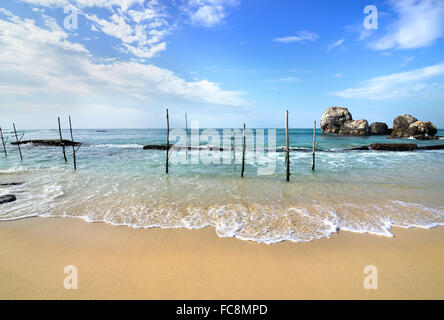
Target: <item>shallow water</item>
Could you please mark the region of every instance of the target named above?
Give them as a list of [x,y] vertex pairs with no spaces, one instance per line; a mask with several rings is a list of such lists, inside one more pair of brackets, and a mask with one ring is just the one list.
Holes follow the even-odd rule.
[[[95,130],[74,130],[75,139],[84,143],[77,153],[79,171],[73,172],[72,165],[71,148],[67,148],[69,162],[65,165],[61,148],[22,145],[24,160],[20,161],[16,146],[8,145],[8,158],[0,154],[0,183],[24,182],[24,185],[0,187],[0,195],[16,194],[18,201],[0,206],[0,220],[10,220],[33,216],[57,216],[76,217],[95,222],[100,221],[139,228],[194,228],[213,227],[220,237],[231,237],[268,243],[287,240],[298,242],[328,237],[339,230],[370,233],[392,237],[390,230],[392,226],[428,228],[444,224],[444,150],[408,152],[340,151],[345,149],[380,142],[413,142],[421,145],[444,144],[444,141],[387,140],[383,137],[336,137],[318,134],[318,148],[325,152],[317,152],[316,171],[311,170],[312,154],[308,151],[312,146],[312,130],[298,129],[291,130],[291,183],[285,183],[285,153],[275,153],[276,169],[272,175],[258,175],[258,169],[268,162],[248,150],[246,158],[255,160],[246,165],[245,179],[240,178],[240,149],[236,155],[238,164],[190,164],[170,163],[170,175],[165,175],[165,151],[143,150],[142,145],[165,143],[165,129],[141,130],[109,130],[100,133]],[[58,130],[28,130],[23,139],[58,139]],[[284,130],[278,129],[276,146],[281,147],[285,144]],[[189,158],[199,156],[198,151],[189,151]],[[238,147],[242,139],[239,132],[236,141]],[[184,156],[185,151],[181,151],[174,155]],[[70,133],[63,131],[64,138]]]

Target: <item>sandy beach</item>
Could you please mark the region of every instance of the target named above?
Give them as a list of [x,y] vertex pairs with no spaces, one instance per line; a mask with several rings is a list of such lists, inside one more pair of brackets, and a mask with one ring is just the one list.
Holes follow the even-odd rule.
[[[185,230],[135,229],[66,218],[33,218],[0,223],[0,299],[408,299],[444,299],[444,228],[425,229],[394,229],[395,238],[345,232],[341,232],[331,238],[305,243],[284,242],[272,245],[259,244],[230,238],[218,238],[212,228],[200,230]],[[63,285],[65,275],[63,271],[66,265],[74,265],[78,268],[79,286],[78,290],[66,290]],[[366,264],[378,267],[378,290],[365,290],[363,283],[365,275],[363,271]]]

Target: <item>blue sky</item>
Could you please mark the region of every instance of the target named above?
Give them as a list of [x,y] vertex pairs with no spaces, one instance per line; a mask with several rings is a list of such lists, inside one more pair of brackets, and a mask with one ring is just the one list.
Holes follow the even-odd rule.
[[[201,127],[240,127],[244,121],[250,127],[283,127],[286,108],[290,111],[290,126],[295,127],[310,127],[329,106],[347,106],[355,119],[366,118],[369,122],[384,121],[390,125],[398,114],[409,113],[422,120],[431,120],[439,127],[444,128],[444,0],[336,1],[182,0],[9,0],[0,3],[0,126],[9,128],[14,120],[20,128],[55,128],[57,116],[73,115],[77,128],[157,128],[165,126],[165,106],[169,108],[173,127],[184,127],[184,112],[188,113],[190,120],[199,120]],[[377,8],[377,30],[364,28],[364,9],[369,4]],[[78,15],[77,29],[67,29],[64,22],[72,11],[64,12],[65,7],[77,9]]]

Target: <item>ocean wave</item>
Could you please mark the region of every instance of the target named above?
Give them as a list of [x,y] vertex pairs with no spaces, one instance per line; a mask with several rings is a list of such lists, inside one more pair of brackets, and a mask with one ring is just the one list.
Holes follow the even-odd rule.
[[[444,225],[444,208],[432,208],[422,204],[396,201],[380,206],[367,206],[352,204],[345,204],[341,207],[320,204],[310,207],[276,208],[272,206],[256,203],[242,203],[227,205],[217,205],[206,208],[202,207],[189,207],[184,211],[180,205],[169,206],[161,201],[154,203],[152,207],[145,205],[127,205],[118,199],[108,200],[95,206],[61,203],[56,207],[53,200],[65,196],[63,191],[57,184],[43,189],[47,201],[33,199],[34,204],[21,206],[19,215],[14,214],[13,205],[7,204],[4,213],[0,214],[0,221],[9,221],[36,216],[49,217],[78,218],[90,223],[102,222],[116,226],[125,226],[138,229],[160,228],[165,229],[183,228],[190,229],[214,228],[217,235],[222,238],[233,237],[242,240],[270,244],[286,241],[297,242],[308,242],[318,239],[329,238],[341,230],[356,233],[364,233],[393,238],[392,227],[411,228],[416,227],[428,229]],[[97,197],[90,202],[98,202]],[[107,198],[114,198],[111,193]]]

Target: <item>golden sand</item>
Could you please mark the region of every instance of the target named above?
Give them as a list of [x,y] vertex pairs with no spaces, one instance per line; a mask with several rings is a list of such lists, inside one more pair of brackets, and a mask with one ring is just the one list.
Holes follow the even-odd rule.
[[[0,223],[0,299],[234,299],[434,299],[444,299],[444,227],[430,230],[414,229],[394,229],[395,239],[365,234],[341,232],[330,239],[317,240],[309,243],[293,243],[287,242],[271,245],[260,244],[229,238],[218,238],[212,228],[201,230],[183,230],[135,229],[98,223],[92,224],[77,219],[59,218],[33,218]],[[363,283],[365,275],[363,271],[368,264],[378,267],[378,290],[365,290]],[[63,283],[65,277],[64,270],[65,265],[75,265],[78,270],[78,290],[65,290]]]

